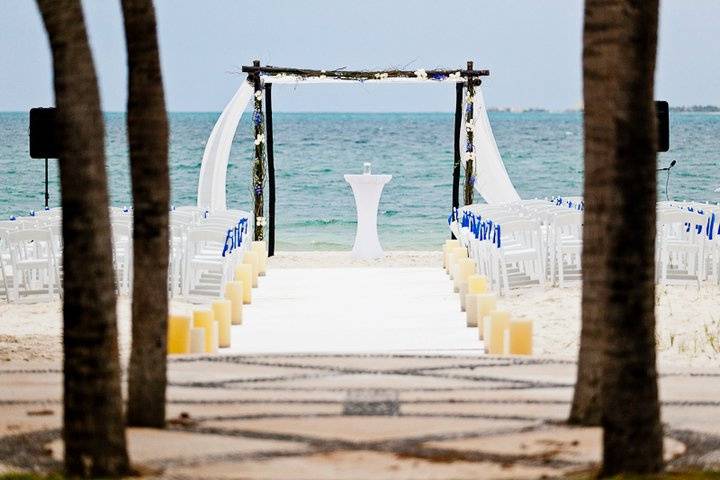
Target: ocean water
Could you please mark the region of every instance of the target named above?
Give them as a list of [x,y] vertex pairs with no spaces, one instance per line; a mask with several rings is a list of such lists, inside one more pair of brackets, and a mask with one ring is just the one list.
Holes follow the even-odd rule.
[[[276,245],[279,250],[343,250],[352,248],[355,228],[355,209],[351,190],[342,174],[362,172],[362,162],[372,162],[373,172],[394,175],[382,194],[378,219],[380,239],[386,249],[435,249],[447,235],[446,220],[450,208],[453,152],[453,114],[442,113],[274,113],[274,130],[277,194]],[[522,113],[490,112],[490,120],[509,175],[523,199],[582,194],[582,119],[580,113]],[[720,202],[719,154],[720,150],[720,115],[698,113],[671,113],[671,151],[658,155],[659,168],[677,160],[669,185],[669,198]],[[28,158],[28,113],[0,113],[0,219],[43,207],[44,161]],[[219,113],[171,113],[170,163],[173,205],[194,205],[203,147]],[[119,206],[131,204],[125,120],[122,113],[109,113],[105,115],[107,163],[112,204]],[[238,128],[228,170],[228,202],[231,207],[251,210],[252,128],[247,114]],[[50,197],[52,206],[60,203],[56,159],[50,161]],[[659,173],[659,193],[664,197],[665,175]]]

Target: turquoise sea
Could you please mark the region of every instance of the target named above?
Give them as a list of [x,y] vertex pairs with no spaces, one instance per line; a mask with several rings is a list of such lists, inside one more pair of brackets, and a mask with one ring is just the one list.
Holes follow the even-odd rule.
[[[343,179],[343,173],[361,173],[363,161],[372,161],[373,172],[393,175],[392,181],[386,186],[380,203],[379,228],[381,241],[386,249],[435,249],[446,236],[446,219],[450,208],[453,147],[453,114],[442,113],[274,113],[274,124],[277,179],[277,248],[281,250],[340,250],[352,248],[356,215],[350,186]],[[580,113],[521,113],[491,112],[490,120],[509,175],[523,198],[582,194],[582,121]],[[700,113],[671,113],[671,151],[658,155],[659,168],[677,159],[670,181],[669,198],[720,202],[720,193],[714,192],[720,185],[720,115]],[[43,161],[28,158],[28,113],[0,113],[0,219],[43,207]],[[170,153],[173,204],[194,205],[202,152],[218,113],[171,113]],[[124,114],[110,113],[105,115],[107,160],[112,203],[119,206],[131,204]],[[250,187],[252,128],[247,114],[237,131],[228,172],[228,202],[231,207],[251,210]],[[50,160],[51,205],[59,205],[57,160]],[[664,197],[665,175],[659,173],[659,190]]]

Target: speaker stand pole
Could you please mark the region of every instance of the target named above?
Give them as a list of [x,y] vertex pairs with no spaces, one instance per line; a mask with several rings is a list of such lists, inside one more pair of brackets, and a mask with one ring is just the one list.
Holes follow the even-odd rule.
[[45,162],[45,208],[47,209],[49,206],[49,198],[48,177],[48,160],[46,157]]

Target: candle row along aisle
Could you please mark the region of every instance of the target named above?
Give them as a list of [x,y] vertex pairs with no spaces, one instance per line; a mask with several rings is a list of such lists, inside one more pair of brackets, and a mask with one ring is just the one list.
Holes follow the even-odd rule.
[[459,294],[461,311],[466,313],[466,327],[478,328],[478,338],[484,342],[484,349],[486,353],[496,355],[532,355],[532,348],[533,326],[531,320],[512,317],[509,312],[498,309],[497,298],[495,294],[488,291],[488,278],[477,273],[477,265],[474,259],[469,257],[467,248],[461,245],[458,240],[447,240],[443,246],[443,266],[452,281],[454,292]]
[[243,253],[242,262],[235,266],[233,280],[226,283],[223,288],[224,298],[213,300],[211,305],[195,309],[191,315],[170,314],[168,319],[167,342],[168,354],[216,354],[220,348],[231,348],[231,331],[233,325],[243,325],[243,305],[252,304],[252,289],[258,287],[258,277],[267,274],[267,250],[264,241],[252,242],[252,249]]

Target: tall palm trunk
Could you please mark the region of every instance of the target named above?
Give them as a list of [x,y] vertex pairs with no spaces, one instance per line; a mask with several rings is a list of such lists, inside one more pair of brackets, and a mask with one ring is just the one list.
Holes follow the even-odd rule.
[[116,312],[104,148],[104,129],[96,77],[79,0],[37,0],[50,42],[53,60],[55,97],[58,114],[59,161],[62,201],[64,292],[63,318],[64,376],[64,416],[65,468],[69,476],[101,477],[118,476],[128,473],[128,465],[121,394]]
[[165,423],[166,361],[166,335],[168,307],[167,275],[169,250],[168,225],[170,187],[168,167],[168,122],[165,106],[154,10],[152,0],[122,0],[129,73],[128,88],[127,118],[134,212],[133,237],[132,346],[129,371],[128,424],[135,426],[163,427]]
[[600,361],[599,368],[600,403],[604,433],[603,476],[625,473],[652,473],[662,469],[662,436],[656,372],[654,297],[655,293],[656,143],[656,127],[653,99],[658,17],[658,0],[586,0],[583,63],[585,110],[585,224],[583,262],[583,341],[587,341],[589,331],[598,335],[583,351],[591,356],[581,359],[581,366],[588,367],[592,361]]

